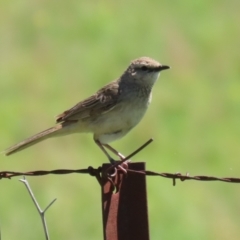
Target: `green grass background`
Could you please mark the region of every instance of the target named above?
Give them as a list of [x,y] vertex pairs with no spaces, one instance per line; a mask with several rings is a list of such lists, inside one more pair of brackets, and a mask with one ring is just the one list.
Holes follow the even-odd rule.
[[[164,64],[171,65],[171,70],[163,72],[154,89],[152,103],[143,121],[123,139],[111,144],[126,156],[151,137],[156,141],[132,159],[134,161],[147,161],[147,169],[162,172],[188,172],[192,175],[204,175],[240,177],[240,28],[239,1],[208,0],[160,1],[78,1],[74,0],[64,1],[51,0],[45,1],[15,0],[11,1],[5,0],[0,2],[0,124],[1,128],[0,148],[3,149],[35,133],[53,125],[55,116],[96,91],[102,86],[120,75],[132,59],[142,56],[150,56]],[[162,178],[148,177],[148,202],[151,239],[220,240],[240,238],[240,185],[217,182],[177,182],[177,187],[172,187],[172,182]],[[88,176],[71,174],[67,176],[49,176],[28,178],[36,197],[43,209],[52,199],[58,198],[46,215],[51,239],[102,239],[100,189],[95,179]],[[30,170],[68,168],[85,168],[91,165],[97,167],[107,160],[93,142],[90,135],[75,135],[46,141],[11,157],[0,156],[0,170],[26,171]],[[44,239],[41,221],[23,184],[16,178],[9,180],[4,179],[0,181],[0,220],[2,239]]]

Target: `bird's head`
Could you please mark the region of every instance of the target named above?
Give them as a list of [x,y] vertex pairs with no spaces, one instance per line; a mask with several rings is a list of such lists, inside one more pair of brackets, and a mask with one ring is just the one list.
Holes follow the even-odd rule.
[[159,76],[161,71],[164,70],[169,69],[170,67],[166,65],[163,65],[158,62],[155,60],[148,57],[142,57],[132,61],[128,68],[126,72],[131,75],[133,80],[138,83],[143,84],[147,86],[153,86],[154,82],[155,83]]

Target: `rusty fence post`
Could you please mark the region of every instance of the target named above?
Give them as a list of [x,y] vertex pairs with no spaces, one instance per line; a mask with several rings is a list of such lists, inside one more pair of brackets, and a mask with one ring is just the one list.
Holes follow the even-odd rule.
[[[113,190],[112,183],[108,179],[104,178],[102,180],[102,204],[103,224],[104,240],[149,240],[149,233],[148,218],[147,205],[146,182],[146,176],[141,174],[123,174],[120,170],[112,180],[117,189]],[[140,171],[145,169],[145,163],[141,162],[137,163],[129,163],[129,169]],[[108,164],[103,164],[102,169],[102,174],[112,165]]]

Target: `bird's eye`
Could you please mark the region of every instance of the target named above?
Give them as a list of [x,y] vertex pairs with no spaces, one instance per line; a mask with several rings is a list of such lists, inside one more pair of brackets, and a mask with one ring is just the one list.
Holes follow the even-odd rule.
[[145,66],[142,66],[141,69],[143,71],[147,71],[149,69]]

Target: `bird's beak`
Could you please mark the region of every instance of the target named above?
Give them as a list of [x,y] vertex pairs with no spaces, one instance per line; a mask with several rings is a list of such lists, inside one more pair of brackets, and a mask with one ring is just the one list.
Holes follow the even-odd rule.
[[159,68],[160,71],[170,69],[170,67],[166,65],[161,65]]

